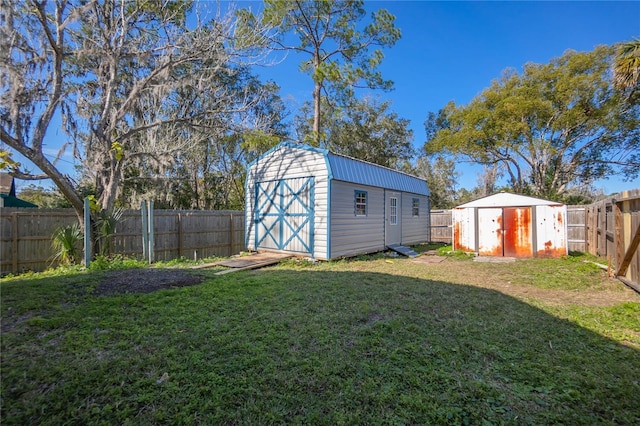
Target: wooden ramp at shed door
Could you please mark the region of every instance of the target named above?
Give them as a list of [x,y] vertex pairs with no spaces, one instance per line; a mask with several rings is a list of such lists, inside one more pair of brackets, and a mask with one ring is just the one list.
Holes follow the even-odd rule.
[[229,269],[218,272],[215,275],[219,275],[244,270],[253,269],[279,263],[279,262],[283,260],[294,256],[290,254],[269,252],[263,252],[248,256],[244,256],[223,261],[217,263],[217,265],[229,267]]

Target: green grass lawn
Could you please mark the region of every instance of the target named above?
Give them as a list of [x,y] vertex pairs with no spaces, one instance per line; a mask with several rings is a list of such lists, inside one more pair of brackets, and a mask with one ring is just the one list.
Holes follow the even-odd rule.
[[96,296],[96,287],[105,280],[105,272],[75,272],[61,275],[41,274],[5,279],[0,287],[2,300],[1,424],[330,424],[638,424],[640,417],[640,298],[618,282],[605,278],[600,271],[574,259],[520,261],[514,264],[482,264],[452,258],[436,265],[374,256],[352,260],[312,264],[290,260],[276,267],[217,276],[207,271],[203,284],[151,293]]

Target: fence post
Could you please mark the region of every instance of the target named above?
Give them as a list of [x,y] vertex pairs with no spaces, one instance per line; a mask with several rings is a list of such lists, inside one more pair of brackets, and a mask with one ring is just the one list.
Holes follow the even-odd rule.
[[153,211],[154,207],[153,205],[153,201],[148,201],[149,204],[148,209],[148,213],[149,217],[148,222],[149,230],[148,228],[149,244],[149,263],[154,263],[155,251],[154,228],[154,215]]
[[622,212],[618,203],[616,200],[612,200],[612,209],[614,216],[614,236],[615,258],[615,270],[618,271],[621,265],[623,259],[624,253],[624,239],[622,234],[623,228]]
[[85,198],[84,201],[84,264],[87,269],[90,265],[91,255],[91,237],[90,206],[90,202],[88,198]]
[[178,226],[178,258],[182,258],[183,237],[183,233],[182,216],[180,212],[179,211],[177,216]]
[[18,233],[19,229],[18,224],[18,212],[13,212],[11,216],[12,226],[12,273],[17,275],[18,271]]
[[232,212],[230,215],[230,251],[229,256],[232,256],[234,253],[234,235],[235,231],[234,228],[234,218]]
[[143,258],[146,262],[149,258],[148,253],[149,248],[148,231],[148,221],[147,208],[146,201],[142,201],[141,205],[142,233]]

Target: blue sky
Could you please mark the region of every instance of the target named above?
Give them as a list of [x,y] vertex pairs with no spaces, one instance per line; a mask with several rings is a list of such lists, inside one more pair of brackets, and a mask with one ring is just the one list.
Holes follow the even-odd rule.
[[[438,110],[452,99],[458,104],[466,104],[509,67],[519,69],[527,62],[546,63],[555,57],[561,56],[566,50],[588,51],[600,44],[611,44],[640,36],[640,2],[483,2],[369,1],[365,4],[368,10],[384,8],[396,16],[396,25],[402,30],[402,37],[393,48],[384,50],[385,59],[381,67],[384,77],[395,82],[395,90],[379,95],[393,102],[392,108],[399,116],[410,120],[414,135],[414,145],[419,149],[426,139],[423,124],[428,112]],[[272,67],[256,69],[263,77],[275,80],[281,86],[281,94],[292,116],[303,102],[311,99],[312,83],[310,77],[298,71],[298,65],[305,57],[291,54],[282,62]],[[458,168],[460,174],[459,187],[470,189],[476,185],[479,168],[461,162]],[[596,184],[608,194],[625,189],[640,188],[640,178],[630,182],[623,182],[615,177]],[[260,8],[261,2],[243,1],[235,4],[241,7],[251,5],[254,10]],[[50,149],[53,158],[56,150],[54,139],[56,132],[51,132]],[[212,2],[204,5],[211,11],[217,5]],[[64,168],[71,170],[71,163],[63,163]],[[18,188],[29,184],[18,181]]]
[[[394,47],[385,50],[385,59],[381,67],[385,78],[395,82],[395,90],[379,95],[393,102],[392,108],[402,118],[410,119],[414,135],[414,145],[419,149],[425,142],[424,121],[429,111],[436,112],[452,99],[457,104],[466,104],[485,88],[508,67],[519,69],[527,62],[548,63],[552,58],[561,56],[566,50],[588,51],[601,44],[612,44],[640,36],[640,2],[489,2],[369,1],[365,6],[370,10],[385,8],[396,17],[396,25],[402,30],[402,37]],[[292,54],[283,62],[260,73],[275,80],[281,87],[281,94],[292,111],[311,98],[312,83],[310,77],[299,73],[298,65],[305,57]],[[470,189],[477,185],[477,174],[481,169],[462,162],[458,167],[460,187]],[[640,178],[628,183],[612,177],[596,184],[608,193],[640,187]]]

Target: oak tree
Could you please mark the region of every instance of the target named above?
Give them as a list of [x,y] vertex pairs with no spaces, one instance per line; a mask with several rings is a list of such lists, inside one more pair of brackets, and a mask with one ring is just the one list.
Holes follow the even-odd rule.
[[631,178],[640,174],[640,104],[626,104],[622,93],[613,88],[611,66],[616,49],[609,46],[600,46],[590,52],[569,51],[547,64],[527,63],[521,73],[509,69],[468,104],[459,106],[451,102],[438,114],[432,116],[431,123],[438,123],[427,132],[429,140],[425,144],[425,150],[430,153],[449,153],[465,160],[487,165],[499,164],[507,177],[513,190],[550,198],[559,198],[573,185],[588,185],[595,180],[616,174]]
[[[1,141],[29,159],[54,182],[81,217],[84,204],[75,183],[46,157],[47,136],[56,116],[61,117],[66,139],[62,149],[71,145],[74,155],[81,160],[84,174],[89,177],[101,208],[110,212],[122,190],[127,171],[136,166],[149,169],[165,167],[197,145],[191,135],[194,128],[216,134],[260,125],[252,105],[270,95],[250,93],[229,84],[251,61],[233,46],[234,30],[233,14],[219,15],[206,22],[187,23],[192,2],[179,0],[160,2],[127,1],[115,2],[61,0],[49,1],[29,0],[21,3],[2,2],[1,52],[0,63],[1,76],[0,133]],[[15,167],[14,175],[28,177]]]
[[[360,100],[352,99],[347,105],[339,107],[327,105],[322,109],[322,117],[326,122],[325,131],[326,139],[320,143],[321,147],[326,148],[334,152],[391,168],[400,169],[413,158],[415,153],[412,145],[413,137],[413,132],[409,127],[411,121],[399,117],[397,113],[391,110],[391,101],[381,101],[373,97],[366,97]],[[312,123],[307,113],[310,108],[307,102],[296,118],[296,130],[299,135],[309,134]]]

